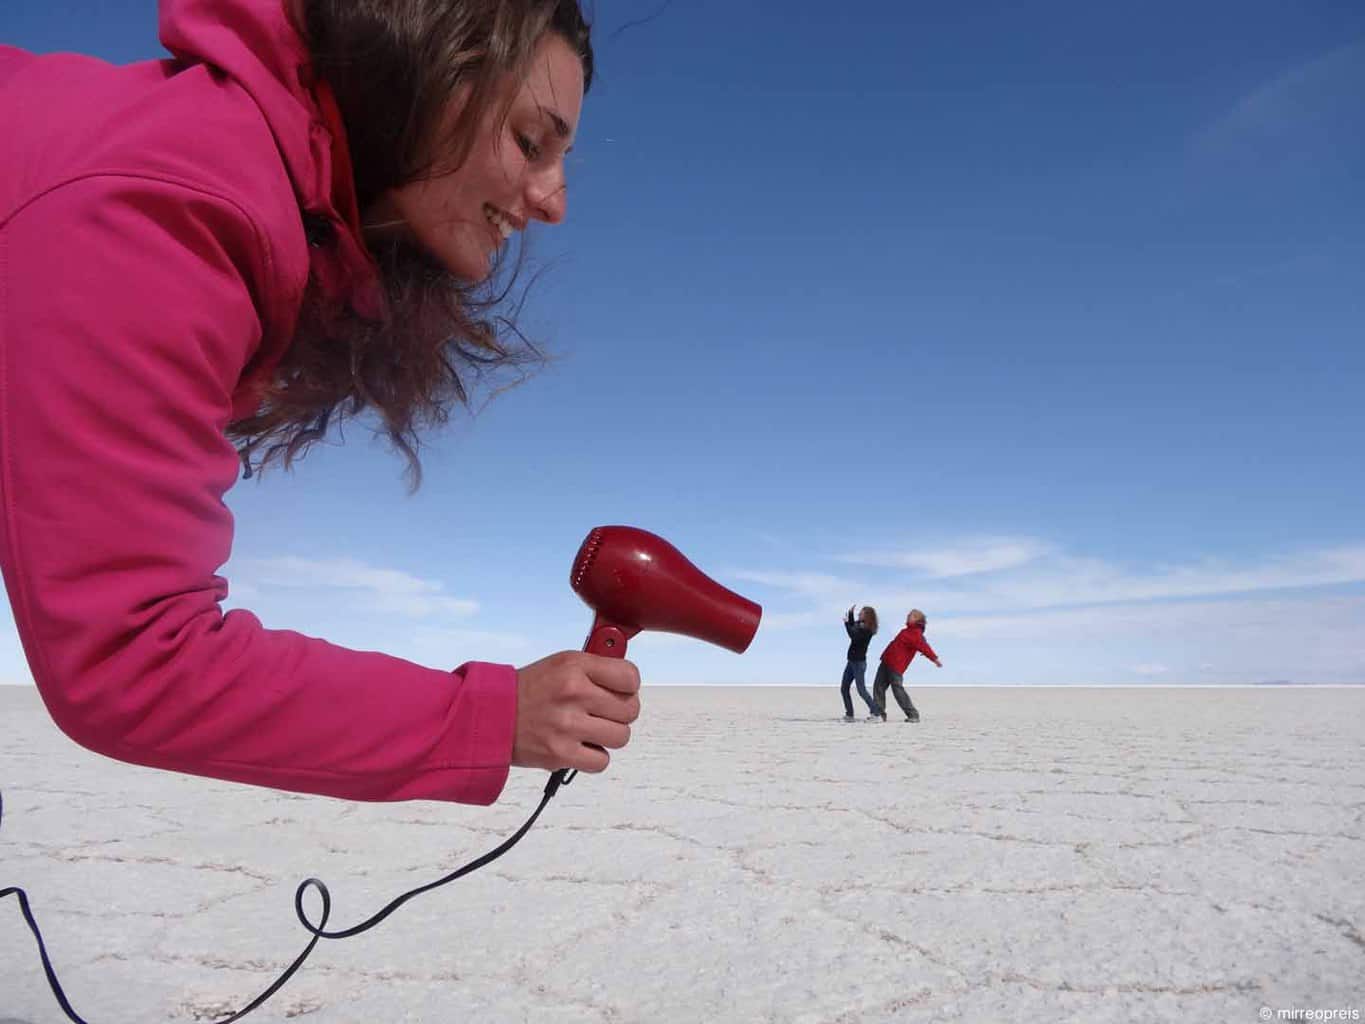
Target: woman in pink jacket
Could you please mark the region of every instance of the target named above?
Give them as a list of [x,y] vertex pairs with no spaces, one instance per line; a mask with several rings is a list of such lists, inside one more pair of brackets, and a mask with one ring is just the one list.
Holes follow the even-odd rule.
[[564,166],[594,62],[578,0],[407,0],[373,5],[334,0],[163,0],[159,34],[172,59],[120,67],[73,55],[36,56],[0,46],[0,566],[33,675],[54,721],[77,742],[114,758],[179,771],[359,800],[436,799],[488,804],[498,797],[511,765],[602,771],[637,715],[639,678],[633,664],[564,651],[520,669],[470,660],[452,672],[266,627],[246,610],[221,611],[233,521],[221,498],[244,467],[287,463],[345,416],[372,415],[416,472],[417,433],[464,399],[468,375],[523,357],[499,322],[486,286],[507,238],[534,221],[556,224],[565,216]]

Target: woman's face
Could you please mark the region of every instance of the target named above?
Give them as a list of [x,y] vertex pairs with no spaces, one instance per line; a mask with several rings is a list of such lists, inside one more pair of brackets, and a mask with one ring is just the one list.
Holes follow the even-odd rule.
[[[494,255],[514,232],[523,230],[532,219],[557,224],[566,214],[565,157],[571,147],[580,116],[584,89],[582,62],[567,42],[557,34],[548,34],[539,42],[526,80],[508,87],[514,92],[504,121],[499,103],[484,120],[466,160],[457,170],[442,173],[439,168],[429,177],[388,191],[366,213],[367,232],[382,237],[395,232],[420,245],[457,277],[472,283],[489,275]],[[452,123],[459,114],[461,99],[447,113],[446,124]]]

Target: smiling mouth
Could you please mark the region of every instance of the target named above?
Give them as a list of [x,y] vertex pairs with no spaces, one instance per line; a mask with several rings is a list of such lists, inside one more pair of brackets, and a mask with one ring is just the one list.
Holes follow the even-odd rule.
[[485,217],[498,233],[503,241],[507,240],[517,229],[511,218],[490,204],[484,203],[483,210]]

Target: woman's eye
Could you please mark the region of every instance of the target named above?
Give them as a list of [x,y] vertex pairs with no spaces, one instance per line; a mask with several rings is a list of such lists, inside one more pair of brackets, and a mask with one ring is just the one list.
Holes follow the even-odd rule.
[[517,143],[524,155],[529,160],[534,160],[538,158],[541,151],[539,146],[527,136],[517,132],[516,137]]

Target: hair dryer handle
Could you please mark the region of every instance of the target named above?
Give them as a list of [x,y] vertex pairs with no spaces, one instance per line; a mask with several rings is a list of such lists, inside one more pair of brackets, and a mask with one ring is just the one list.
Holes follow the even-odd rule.
[[626,653],[628,640],[640,632],[639,627],[623,627],[610,621],[598,612],[583,647],[584,652],[601,656],[624,659]]

